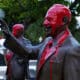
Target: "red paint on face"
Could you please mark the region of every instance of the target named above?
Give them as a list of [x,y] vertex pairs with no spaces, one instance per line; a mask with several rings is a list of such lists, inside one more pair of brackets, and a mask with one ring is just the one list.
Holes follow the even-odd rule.
[[24,26],[21,24],[17,24],[15,25],[14,25],[12,30],[12,34],[17,38],[21,36],[24,30]]
[[[54,13],[53,15],[52,12],[48,12],[45,18],[44,23],[43,23],[45,27],[51,27],[52,29],[51,30],[51,34],[53,34],[56,29],[56,21],[57,17]],[[54,17],[53,18],[53,16],[54,16]]]
[[46,16],[45,17],[45,21],[44,19],[43,25],[46,27],[51,27],[51,35],[53,36],[56,30],[56,29],[61,28],[64,24],[63,20],[64,16],[66,16],[70,19],[69,20],[71,19],[71,14],[68,8],[63,5],[59,4],[55,4],[57,5],[53,5],[47,12]]

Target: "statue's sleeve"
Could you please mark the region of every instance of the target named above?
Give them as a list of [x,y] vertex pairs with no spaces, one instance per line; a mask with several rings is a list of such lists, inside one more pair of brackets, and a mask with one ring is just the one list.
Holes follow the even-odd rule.
[[4,43],[4,46],[9,49],[16,54],[17,54],[23,57],[28,57],[28,54],[26,54],[27,50],[26,52],[26,47],[24,45],[20,44],[18,40],[11,34],[4,34],[6,35],[6,39]]
[[[35,46],[31,45],[27,45],[25,46],[21,44],[20,43],[12,34],[7,34],[6,39],[4,45],[5,47],[9,49],[16,54],[17,54],[23,57],[29,57],[31,55],[35,56],[35,55],[39,56],[38,55],[40,51],[43,47],[43,45],[46,45],[50,39],[53,39],[51,38],[47,38],[41,43]],[[6,35],[6,34],[5,33],[5,35]]]
[[10,32],[9,34],[5,33],[6,37],[6,39],[4,43],[4,46],[16,54],[17,54],[23,57],[30,57],[28,56],[33,55],[33,58],[36,54],[37,56],[40,49],[41,44],[39,44],[35,46],[34,46],[29,43],[28,46],[26,43],[26,46],[22,44],[17,40],[19,39],[16,39]]

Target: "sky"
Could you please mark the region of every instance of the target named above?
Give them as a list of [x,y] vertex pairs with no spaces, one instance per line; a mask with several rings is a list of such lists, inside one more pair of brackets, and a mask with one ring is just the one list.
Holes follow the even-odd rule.
[[64,1],[74,2],[76,0],[66,0]]

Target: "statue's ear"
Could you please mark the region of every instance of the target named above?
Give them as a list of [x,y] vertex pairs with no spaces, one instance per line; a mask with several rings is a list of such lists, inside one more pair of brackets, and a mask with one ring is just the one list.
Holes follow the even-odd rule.
[[68,24],[69,20],[67,16],[63,17],[63,20],[62,20],[64,24],[64,25]]

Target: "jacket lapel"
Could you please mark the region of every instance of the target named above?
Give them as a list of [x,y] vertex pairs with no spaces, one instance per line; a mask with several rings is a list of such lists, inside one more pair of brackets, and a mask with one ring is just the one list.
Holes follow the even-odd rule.
[[[64,35],[63,35],[58,39],[57,44],[56,46],[52,46],[54,47],[48,46],[51,44],[48,44],[52,41],[50,40],[45,47],[43,53],[42,51],[42,55],[39,61],[38,66],[38,73],[39,71],[44,64],[48,59],[50,56],[56,54],[57,49],[61,46],[69,35],[70,34],[68,30],[67,29],[64,33]],[[52,43],[53,45],[53,42]]]
[[38,71],[39,71],[46,61],[51,55],[55,53],[56,49],[55,47],[50,48],[49,46],[50,44],[48,43],[51,43],[51,40],[50,40],[45,47],[41,57],[38,63]]

